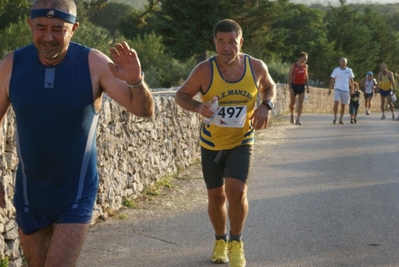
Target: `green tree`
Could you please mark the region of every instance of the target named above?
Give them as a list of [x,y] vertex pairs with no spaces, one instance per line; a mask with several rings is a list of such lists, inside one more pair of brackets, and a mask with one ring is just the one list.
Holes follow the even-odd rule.
[[319,37],[310,43],[310,47],[308,51],[306,51],[309,55],[309,63],[308,61],[309,69],[309,78],[313,83],[314,86],[321,87],[327,87],[329,82],[332,71],[338,64],[338,60],[341,53],[335,50],[334,49],[334,42],[328,40],[324,32],[323,35]]
[[[289,64],[296,61],[298,56],[299,52],[304,51],[308,53],[310,58],[310,68],[309,72],[310,78],[318,84],[321,82],[326,82],[329,78],[332,66],[335,66],[336,58],[333,42],[328,41],[324,19],[326,13],[319,9],[313,9],[305,5],[293,4],[286,0],[282,0],[275,2],[264,0],[259,0],[256,6],[248,7],[249,8],[246,12],[242,12],[245,16],[240,23],[244,29],[244,35],[245,41],[243,49],[244,51],[262,59],[266,62],[282,62]],[[284,76],[284,81],[287,81],[288,68],[287,66]],[[280,82],[283,80],[278,73]]]
[[342,56],[348,57],[349,65],[353,68],[356,76],[360,79],[363,77],[367,70],[372,70],[379,73],[379,65],[383,62],[387,63],[391,69],[396,69],[399,67],[395,56],[399,53],[398,35],[387,21],[382,13],[377,11],[367,6],[363,11],[347,5],[345,0],[340,0],[341,4],[339,7],[331,7],[326,18],[328,34],[330,40],[335,42],[335,51],[340,51]]
[[156,26],[156,31],[159,35],[164,36],[162,40],[167,50],[177,59],[184,60],[196,56],[201,55],[198,60],[204,60],[206,51],[213,49],[212,34],[214,25],[228,14],[228,1],[224,0],[205,0],[201,1],[195,0],[162,0],[162,10],[157,15]]
[[243,29],[243,35],[245,42],[244,41],[243,51],[266,61],[277,61],[281,60],[281,55],[279,52],[283,50],[286,33],[290,30],[276,27],[277,22],[286,17],[286,12],[284,12],[285,1],[274,2],[266,0],[258,0],[255,6],[251,4],[244,6],[242,12],[231,14],[232,18],[236,20],[240,24]]
[[7,54],[11,52],[17,48],[27,45],[31,43],[31,32],[26,20],[22,20],[22,19],[17,22],[10,25],[6,28],[0,31],[0,40],[2,40],[0,43],[0,58],[2,58]]
[[[103,8],[96,11],[98,12],[93,12],[89,18],[90,22],[98,26],[102,27],[106,29],[110,32],[112,36],[115,36],[117,31],[119,30],[119,24],[122,18],[126,17],[132,13],[134,9],[131,5],[129,5],[118,3],[111,3],[107,3]],[[104,19],[106,18],[114,18],[112,19]]]
[[388,16],[387,16],[386,20],[388,25],[390,25],[394,31],[398,32],[399,30],[399,9],[398,11]]
[[395,31],[390,23],[388,23],[385,17],[382,13],[378,13],[370,8],[366,8],[364,12],[364,17],[362,22],[365,26],[369,28],[372,34],[370,42],[375,43],[375,49],[367,51],[371,54],[376,54],[374,58],[374,65],[369,66],[369,68],[375,71],[380,71],[379,65],[383,62],[387,63],[391,69],[399,69],[399,63],[397,60],[397,56],[399,53],[399,44],[398,46],[399,39],[398,32]]
[[341,53],[340,57],[344,57],[348,58],[348,65],[353,69],[356,76],[363,76],[366,70],[372,67],[378,59],[378,53],[380,50],[380,43],[376,39],[375,31],[372,30],[371,25],[366,24],[368,17],[354,9],[349,8],[345,0],[340,0],[341,4],[339,7],[330,7],[330,11],[327,17],[327,28],[329,40],[336,43],[335,44],[334,50]]
[[142,67],[142,69],[146,74],[146,82],[153,88],[168,88],[172,86],[176,86],[181,84],[182,80],[186,78],[195,64],[195,62],[193,58],[183,61],[179,61],[171,57],[171,55],[166,52],[161,40],[162,38],[154,33],[146,34],[142,37],[138,36],[132,40],[128,40],[128,42],[138,53]]
[[0,30],[4,29],[14,23],[17,23],[21,18],[25,19],[28,15],[30,7],[30,4],[25,0],[0,0]]
[[110,55],[109,51],[113,38],[107,30],[101,27],[96,26],[88,22],[84,23],[85,24],[80,24],[73,37],[72,41],[74,41],[92,48],[99,50],[108,55]]
[[[77,8],[77,15],[78,13],[77,19],[80,23],[84,23],[84,22],[89,20],[90,17],[101,9],[105,6],[108,0],[74,0],[76,4]],[[108,16],[105,20],[109,20]]]

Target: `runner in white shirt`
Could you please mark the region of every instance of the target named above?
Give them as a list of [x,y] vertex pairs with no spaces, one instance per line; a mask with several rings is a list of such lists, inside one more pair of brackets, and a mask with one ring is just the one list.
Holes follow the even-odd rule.
[[347,67],[347,58],[341,58],[339,62],[340,66],[334,69],[331,76],[328,95],[331,95],[331,90],[335,89],[334,90],[334,108],[333,106],[334,117],[333,124],[336,124],[338,108],[339,102],[341,102],[341,110],[339,124],[344,124],[343,120],[343,116],[345,112],[345,105],[349,104],[350,96],[353,92],[353,88],[354,76],[353,72],[351,68]]
[[362,84],[364,88],[365,107],[366,111],[366,115],[370,115],[371,103],[372,97],[373,99],[373,94],[376,93],[377,86],[377,82],[375,78],[373,77],[373,73],[372,71],[368,71],[365,78],[362,80]]

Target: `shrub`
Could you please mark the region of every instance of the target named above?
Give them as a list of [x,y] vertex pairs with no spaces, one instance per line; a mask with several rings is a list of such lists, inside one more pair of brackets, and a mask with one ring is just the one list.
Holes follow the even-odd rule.
[[269,72],[271,76],[276,83],[287,83],[287,79],[290,66],[291,65],[287,63],[283,63],[271,62],[273,63],[269,63],[268,66]]

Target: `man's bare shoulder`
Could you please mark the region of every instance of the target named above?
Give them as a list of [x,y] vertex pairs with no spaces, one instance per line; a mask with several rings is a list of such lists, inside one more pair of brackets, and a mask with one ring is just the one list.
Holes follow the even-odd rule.
[[211,64],[209,60],[210,59],[208,59],[199,63],[193,68],[193,72],[197,72],[203,75],[204,74],[209,74],[211,70]]
[[268,68],[266,64],[263,60],[250,56],[250,58],[252,69],[257,77],[262,77],[266,75],[267,77],[268,72]]
[[268,71],[268,68],[265,62],[262,60],[261,59],[250,56],[251,64],[254,71]]
[[201,83],[201,85],[204,81],[209,80],[210,82],[211,76],[211,71],[212,69],[209,60],[205,60],[197,64],[192,70],[189,77],[188,78],[189,80],[193,80]]
[[8,65],[13,63],[14,53],[15,52],[11,52],[9,53],[3,57],[3,58],[0,63],[3,67],[3,65]]
[[89,53],[89,61],[94,63],[107,62],[111,62],[111,59],[106,55],[102,52],[96,49],[92,48]]
[[3,80],[5,79],[9,80],[10,78],[13,62],[14,54],[14,52],[12,52],[4,56],[0,63],[0,79]]
[[185,93],[191,96],[195,95],[202,90],[202,91],[209,87],[212,75],[211,68],[212,70],[209,60],[205,60],[197,64],[192,70],[189,76],[182,85],[179,89],[178,92],[183,93]]

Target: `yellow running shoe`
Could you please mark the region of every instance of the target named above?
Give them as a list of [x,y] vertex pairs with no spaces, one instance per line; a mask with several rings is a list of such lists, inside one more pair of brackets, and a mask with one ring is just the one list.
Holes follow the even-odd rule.
[[246,266],[246,262],[244,252],[243,243],[241,240],[240,242],[236,241],[233,241],[228,243],[229,254],[230,262],[229,266],[232,267],[244,267]]
[[215,263],[227,263],[229,260],[227,255],[228,253],[228,244],[225,240],[221,239],[217,240],[215,242],[213,253],[211,259],[212,262]]

